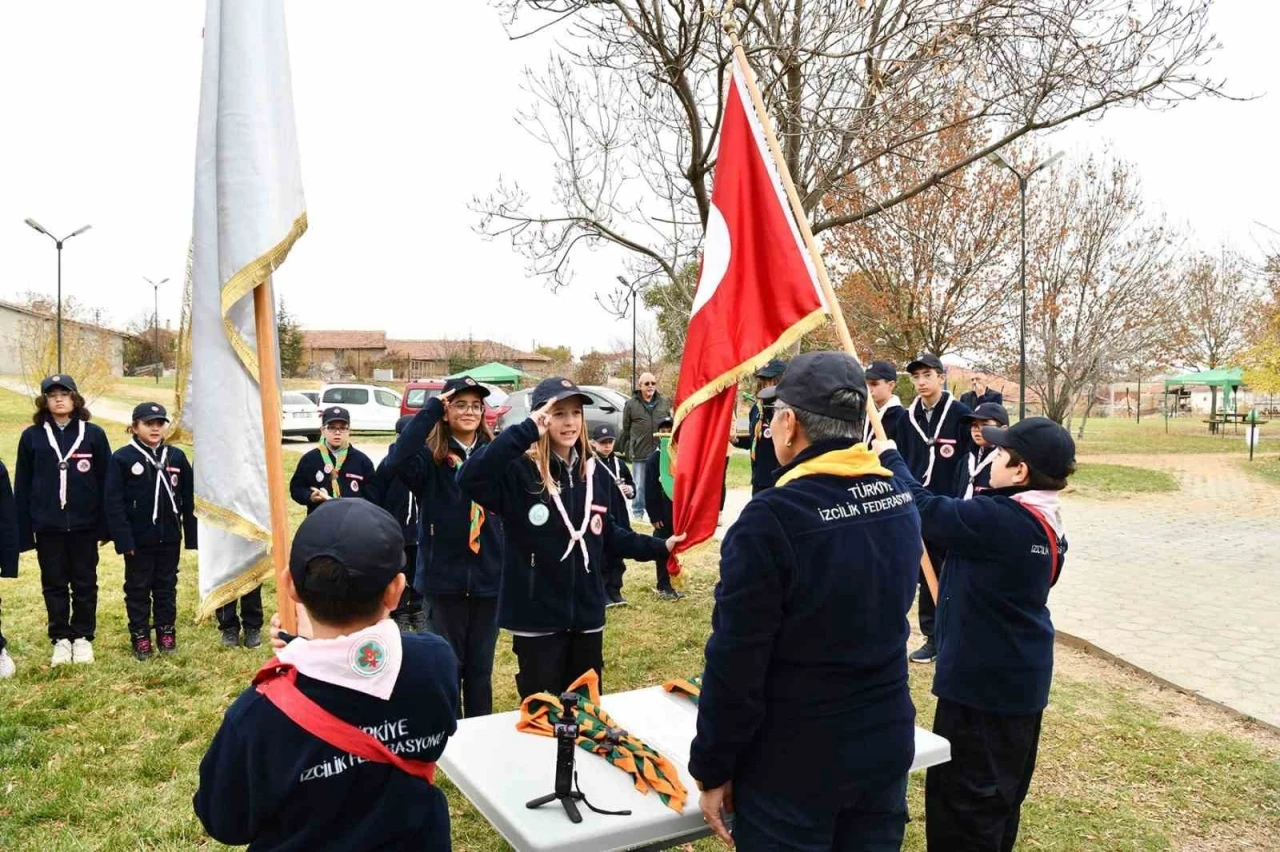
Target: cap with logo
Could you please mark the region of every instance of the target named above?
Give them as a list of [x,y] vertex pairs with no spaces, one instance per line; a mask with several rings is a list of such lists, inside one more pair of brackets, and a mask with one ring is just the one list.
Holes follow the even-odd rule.
[[322,425],[327,425],[332,422],[340,421],[350,424],[350,415],[346,408],[339,406],[331,406],[323,409],[322,420]]
[[79,392],[74,380],[71,376],[63,374],[56,374],[45,378],[41,383],[41,394],[47,394],[54,388],[61,388],[70,392]]
[[550,377],[539,382],[532,392],[530,405],[532,410],[537,411],[549,402],[556,402],[573,397],[580,397],[584,403],[589,403],[592,399],[581,391],[576,384],[564,377]]
[[777,378],[783,375],[787,368],[787,364],[780,359],[774,358],[756,371],[755,376],[762,379],[770,379]]
[[615,441],[617,436],[613,427],[606,423],[602,423],[593,428],[591,432],[591,439],[597,442],[611,441]]
[[876,360],[871,363],[865,372],[867,380],[878,380],[892,382],[897,382],[897,370],[895,365],[891,362],[883,360]]
[[[807,411],[841,420],[849,421],[862,414],[862,408],[856,409],[850,406],[848,396],[855,395],[865,400],[867,396],[866,378],[861,365],[850,355],[840,352],[810,352],[799,355],[791,361],[776,389],[776,398],[787,404]],[[845,397],[843,401],[835,398],[838,393]]]
[[132,416],[132,421],[136,422],[140,421],[144,422],[154,420],[162,420],[166,422],[170,421],[164,406],[157,403],[145,402],[138,405],[133,409]]
[[1075,458],[1075,444],[1070,434],[1065,428],[1045,417],[1033,417],[1018,422],[1007,430],[996,427],[983,427],[982,436],[989,444],[1014,450],[1031,468],[1050,477],[1065,478]]
[[482,399],[490,395],[490,389],[479,383],[473,378],[468,376],[447,379],[441,393],[468,391],[478,393]]
[[[295,586],[300,590],[318,592],[330,597],[366,597],[385,589],[404,566],[404,538],[399,522],[387,511],[367,500],[344,499],[322,503],[299,526],[293,538],[289,559],[290,570]],[[306,576],[308,563],[320,556],[330,557],[344,567],[345,573],[332,580],[327,577],[323,581]]]
[[971,423],[977,421],[995,420],[1000,426],[1009,426],[1009,414],[1002,404],[991,402],[986,402],[979,405],[969,414],[964,415],[959,419],[963,423]]
[[928,352],[923,352],[908,364],[907,371],[910,374],[923,369],[932,369],[940,373],[945,372],[945,369],[939,357],[932,353]]

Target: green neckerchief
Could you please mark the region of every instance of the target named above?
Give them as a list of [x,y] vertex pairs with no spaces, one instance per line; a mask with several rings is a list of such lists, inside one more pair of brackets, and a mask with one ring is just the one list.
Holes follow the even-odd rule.
[[347,457],[350,444],[346,445],[334,455],[329,449],[326,442],[322,440],[319,444],[322,460],[330,469],[330,489],[332,497],[342,497],[341,490],[339,483],[339,473]]

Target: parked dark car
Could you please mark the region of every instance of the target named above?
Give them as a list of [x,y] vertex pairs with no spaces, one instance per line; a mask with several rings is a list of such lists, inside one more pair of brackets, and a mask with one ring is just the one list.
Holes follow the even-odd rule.
[[[583,407],[588,431],[603,423],[611,426],[617,434],[621,429],[622,409],[627,400],[621,393],[610,388],[599,386],[581,386],[580,390],[590,398],[591,402]],[[532,388],[512,393],[505,402],[510,407],[498,421],[498,430],[520,422],[530,416],[529,404]]]

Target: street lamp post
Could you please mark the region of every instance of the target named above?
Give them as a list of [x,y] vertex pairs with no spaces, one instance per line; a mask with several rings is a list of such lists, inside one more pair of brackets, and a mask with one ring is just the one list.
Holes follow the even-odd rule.
[[634,282],[628,282],[621,274],[615,277],[623,286],[629,289],[633,322],[632,361],[632,369],[633,393],[638,387],[637,364],[637,301],[636,303],[637,291]]
[[57,372],[62,373],[62,334],[61,255],[64,242],[91,229],[92,225],[86,225],[59,239],[32,218],[26,218],[25,223],[31,228],[49,237],[55,242],[57,253],[57,316],[56,323],[57,345]]
[[1020,313],[1020,357],[1019,420],[1025,419],[1026,358],[1026,329],[1027,307],[1026,269],[1027,250],[1026,227],[1026,198],[1028,182],[1033,175],[1061,159],[1063,152],[1058,152],[1039,164],[1032,167],[1025,175],[1020,172],[997,152],[989,154],[990,161],[1005,167],[1017,178],[1020,192],[1021,244],[1020,279],[1021,302]]
[[143,280],[152,285],[154,293],[153,334],[153,356],[158,359],[157,364],[154,370],[155,382],[158,386],[161,372],[163,371],[163,358],[160,352],[158,329],[158,287],[171,279],[167,277],[158,282],[154,282],[150,279],[144,276]]

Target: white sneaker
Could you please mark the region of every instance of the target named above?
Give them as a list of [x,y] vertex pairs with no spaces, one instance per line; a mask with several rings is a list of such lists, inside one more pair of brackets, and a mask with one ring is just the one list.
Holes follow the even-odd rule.
[[60,665],[72,663],[73,658],[73,652],[71,640],[62,639],[55,642],[51,662],[51,667],[55,667]]
[[12,677],[16,671],[16,667],[14,661],[9,655],[6,649],[0,649],[0,679],[4,679]]
[[72,662],[79,664],[86,664],[94,662],[94,656],[92,643],[85,639],[79,638],[74,641],[72,648]]

